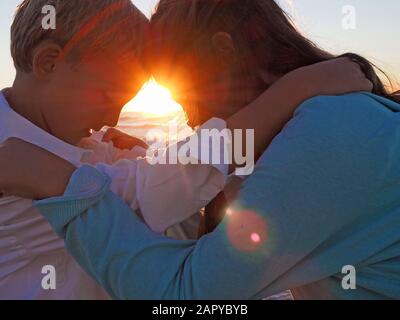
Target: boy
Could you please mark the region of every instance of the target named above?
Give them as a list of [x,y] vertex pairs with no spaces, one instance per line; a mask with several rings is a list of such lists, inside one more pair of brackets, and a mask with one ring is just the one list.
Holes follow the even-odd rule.
[[[78,0],[25,0],[18,7],[11,30],[11,52],[17,72],[13,87],[0,92],[0,141],[13,137],[18,137],[41,146],[75,164],[79,163],[85,151],[75,146],[81,139],[89,135],[91,129],[99,129],[105,125],[113,126],[117,123],[122,106],[132,98],[148,76],[138,62],[143,32],[148,23],[146,18],[129,1],[103,0],[82,1]],[[43,218],[34,210],[31,200],[5,196],[0,199],[0,299],[109,299],[102,288],[89,277],[67,253],[63,244]],[[56,10],[56,29],[43,30],[42,23],[42,7],[51,4]],[[53,266],[55,271],[55,283],[42,284],[47,273],[42,274],[45,266]]]
[[[18,8],[11,30],[11,45],[12,55],[17,72],[13,86],[0,92],[0,143],[11,137],[16,137],[42,147],[77,166],[85,162],[102,162],[111,164],[120,158],[136,159],[144,150],[139,148],[124,152],[113,149],[94,146],[90,153],[76,146],[82,139],[90,136],[91,130],[99,131],[104,125],[112,127],[117,124],[122,107],[135,96],[149,76],[142,64],[142,44],[148,20],[129,0],[24,0]],[[93,282],[67,253],[62,242],[51,229],[47,222],[34,209],[30,200],[2,195],[0,199],[0,299],[101,299],[107,297],[101,288]],[[168,199],[168,193],[187,189],[192,192],[179,203],[180,209],[166,213],[163,222],[156,219],[146,221],[154,230],[162,232],[168,225],[186,219],[178,217],[178,213],[193,214],[196,208],[211,200],[224,185],[225,175],[209,166],[194,168],[189,166],[182,170],[190,176],[193,170],[204,178],[186,180],[178,165],[160,170],[160,166],[150,166],[144,158],[132,166],[136,162],[121,161],[114,167],[103,165],[98,166],[113,177],[112,188],[136,209],[140,207],[145,219],[147,212],[164,212],[163,199]],[[42,29],[42,8],[47,4],[56,8],[56,29]],[[171,177],[175,175],[166,185],[164,191],[153,190],[158,182]],[[53,280],[45,271],[47,266],[54,267],[55,276]],[[204,193],[208,194],[200,204],[193,199]]]

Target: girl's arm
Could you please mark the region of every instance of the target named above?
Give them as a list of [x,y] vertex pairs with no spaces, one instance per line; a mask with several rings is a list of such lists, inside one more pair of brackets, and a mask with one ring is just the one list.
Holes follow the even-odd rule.
[[[297,107],[304,101],[316,96],[325,95],[339,95],[352,92],[363,91],[371,91],[374,85],[368,80],[358,64],[347,58],[339,58],[298,69],[286,75],[274,84],[263,94],[251,104],[234,115],[227,120],[228,127],[231,129],[253,129],[255,133],[254,150],[254,159],[256,162],[268,146],[285,125],[292,117]],[[236,163],[230,169],[232,172],[236,167]],[[245,150],[245,141],[242,141],[243,149]]]
[[[354,91],[372,91],[373,84],[366,78],[359,65],[346,58],[340,58],[298,69],[286,75],[272,86],[255,101],[228,119],[228,127],[232,129],[254,129],[253,166],[264,151],[292,117],[294,112],[301,103],[310,98],[320,95],[334,95],[348,93]],[[228,205],[223,192],[206,207],[206,213],[202,218],[202,228],[199,232],[200,235],[213,231],[219,224],[225,216],[225,210]],[[240,146],[245,151],[248,141],[234,141],[234,147]],[[233,162],[229,171],[234,171],[238,164]]]

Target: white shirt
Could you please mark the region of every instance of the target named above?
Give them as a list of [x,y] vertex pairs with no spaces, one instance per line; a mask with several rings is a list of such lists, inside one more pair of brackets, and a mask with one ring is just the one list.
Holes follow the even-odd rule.
[[[59,239],[45,219],[34,208],[31,200],[8,196],[3,196],[0,200],[0,299],[109,299],[108,295],[97,283],[88,276],[65,250],[63,241]],[[48,134],[13,111],[9,106],[2,93],[0,93],[0,143],[11,137],[16,137],[43,147],[74,164],[78,164],[85,150],[83,150],[67,144]],[[42,281],[46,275],[41,272],[45,266],[53,266],[55,270],[55,290],[43,290]],[[29,161],[29,154],[26,159]]]
[[[208,203],[224,188],[227,175],[227,165],[150,165],[146,159],[137,157],[144,154],[144,150],[136,148],[131,151],[122,151],[101,143],[85,142],[89,151],[67,144],[34,125],[11,109],[2,93],[0,93],[0,143],[11,137],[16,137],[46,149],[77,166],[81,166],[83,162],[93,164],[101,171],[109,175],[112,179],[111,190],[122,198],[135,210],[140,210],[146,223],[155,231],[164,232],[167,228],[185,220]],[[67,253],[62,242],[52,230],[48,223],[34,208],[31,200],[12,197],[2,197],[0,201],[0,299],[108,299],[107,295],[77,264]],[[56,273],[56,290],[43,290],[42,281],[47,274],[42,274],[42,268],[49,265],[54,266]],[[203,127],[222,129],[226,124],[215,118]],[[221,153],[228,146],[222,145]]]
[[[102,164],[94,164],[97,169],[110,177],[112,181],[111,190],[118,195],[135,211],[139,211],[147,225],[154,231],[160,233],[165,232],[168,228],[186,220],[205,206],[224,189],[227,179],[228,165],[223,163],[211,165],[211,155],[213,151],[218,153],[218,157],[223,160],[225,150],[230,149],[231,140],[226,140],[218,146],[214,146],[210,143],[203,145],[192,141],[200,141],[198,133],[203,131],[217,129],[219,133],[227,127],[225,121],[214,118],[206,123],[192,136],[164,150],[155,150],[159,154],[159,159],[163,159],[160,164],[150,164],[147,158],[137,156],[141,149],[136,148],[125,153],[117,152],[118,157],[107,157],[113,165]],[[198,150],[190,155],[190,159],[200,164],[180,164],[180,160],[175,164],[162,164],[169,163],[169,155],[172,150],[180,150],[184,146],[189,145]],[[94,155],[89,156],[99,162],[98,155],[105,154],[94,148]],[[111,153],[106,150],[106,154]]]

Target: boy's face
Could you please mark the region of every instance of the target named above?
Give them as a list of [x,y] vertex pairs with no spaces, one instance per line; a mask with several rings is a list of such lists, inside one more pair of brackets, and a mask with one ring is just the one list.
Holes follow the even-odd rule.
[[89,136],[91,130],[99,131],[104,126],[116,127],[123,106],[135,96],[142,86],[146,79],[144,74],[138,63],[130,62],[120,64],[114,59],[97,57],[82,62],[73,64],[65,61],[59,62],[50,79],[41,85],[41,95],[42,113],[51,134],[71,144],[76,144],[83,138]]

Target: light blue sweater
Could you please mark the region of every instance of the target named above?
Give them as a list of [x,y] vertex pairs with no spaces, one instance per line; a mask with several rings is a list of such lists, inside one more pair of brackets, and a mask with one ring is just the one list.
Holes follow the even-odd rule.
[[[400,105],[375,95],[362,93],[333,97],[316,97],[302,104],[293,118],[264,154],[254,174],[247,180],[235,207],[251,211],[260,230],[252,239],[256,242],[252,251],[241,250],[248,234],[247,226],[254,227],[248,214],[236,213],[226,218],[216,231],[197,241],[177,241],[152,233],[121,200],[109,190],[109,179],[90,167],[83,167],[75,172],[64,196],[37,202],[37,207],[64,240],[68,249],[75,259],[116,299],[258,299],[289,289],[293,291],[295,298],[308,299],[371,299],[400,298],[400,112]],[[355,266],[357,290],[343,290],[341,269],[347,265]],[[242,219],[238,224],[231,219]]]

